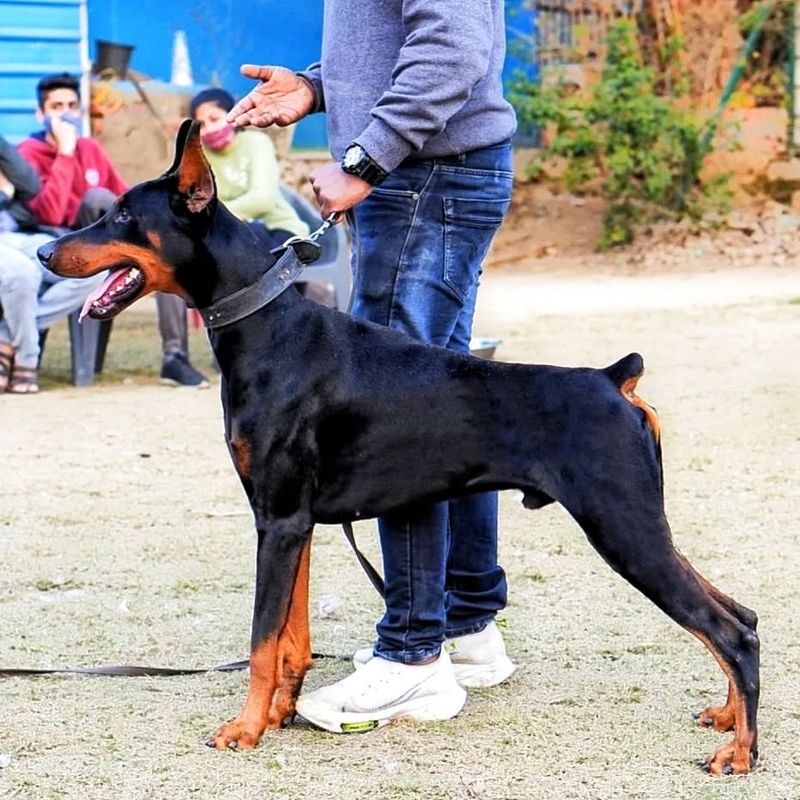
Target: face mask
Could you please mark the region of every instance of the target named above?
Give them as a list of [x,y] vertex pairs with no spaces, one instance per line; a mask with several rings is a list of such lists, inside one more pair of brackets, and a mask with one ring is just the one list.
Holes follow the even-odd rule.
[[202,134],[201,139],[203,145],[211,150],[218,151],[225,149],[233,140],[236,130],[233,125],[227,123],[224,127],[218,130]]
[[82,135],[82,120],[80,115],[67,112],[62,114],[48,115],[44,117],[44,127],[47,133],[52,133],[52,125],[53,119],[59,119],[72,125],[76,130],[79,136]]

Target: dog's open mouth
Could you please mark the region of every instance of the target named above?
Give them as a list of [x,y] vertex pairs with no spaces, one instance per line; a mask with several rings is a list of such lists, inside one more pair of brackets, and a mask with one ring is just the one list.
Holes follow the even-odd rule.
[[145,284],[145,275],[140,269],[134,266],[126,266],[112,269],[105,281],[86,298],[79,317],[81,321],[87,314],[94,319],[107,319],[115,315],[128,305],[139,295]]

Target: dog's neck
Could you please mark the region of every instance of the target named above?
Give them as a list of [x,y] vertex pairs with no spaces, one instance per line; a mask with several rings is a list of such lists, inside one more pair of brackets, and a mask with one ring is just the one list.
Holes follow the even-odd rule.
[[255,283],[276,261],[270,250],[270,243],[265,230],[262,236],[258,227],[239,220],[221,204],[217,204],[208,230],[191,265],[177,275],[178,280],[187,291],[197,307],[204,308]]

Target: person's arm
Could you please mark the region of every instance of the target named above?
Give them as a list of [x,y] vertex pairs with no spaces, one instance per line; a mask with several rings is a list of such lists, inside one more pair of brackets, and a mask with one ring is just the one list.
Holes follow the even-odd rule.
[[371,112],[373,120],[355,140],[385,171],[390,172],[404,159],[421,148],[427,140],[443,131],[448,121],[468,100],[475,84],[484,77],[489,64],[494,37],[493,15],[489,0],[406,0],[403,4],[403,23],[407,34],[395,67],[391,86],[381,97]]
[[93,160],[102,167],[102,178],[101,185],[111,191],[118,196],[122,194],[128,190],[128,185],[115,168],[108,155],[99,142],[95,139],[86,139],[94,150]]
[[257,134],[246,138],[250,164],[248,173],[249,179],[247,190],[237,197],[225,202],[226,207],[239,218],[249,220],[261,217],[278,201],[279,187],[279,168],[273,144],[267,134]]
[[71,223],[66,219],[71,187],[79,164],[74,156],[57,153],[49,169],[45,169],[43,164],[38,160],[32,147],[28,145],[29,140],[25,140],[19,146],[19,152],[37,171],[41,180],[41,190],[27,202],[27,206],[39,224],[59,226]]
[[12,188],[12,192],[4,191],[9,201],[14,197],[20,200],[27,200],[35,195],[39,191],[41,184],[39,176],[35,169],[24,159],[13,145],[0,136],[0,170]]

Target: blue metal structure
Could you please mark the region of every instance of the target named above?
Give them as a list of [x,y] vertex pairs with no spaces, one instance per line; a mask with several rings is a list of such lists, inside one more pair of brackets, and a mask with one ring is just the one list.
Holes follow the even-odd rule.
[[[279,64],[295,69],[303,68],[319,57],[322,32],[323,0],[228,0],[174,0],[170,4],[159,0],[138,0],[134,5],[127,0],[89,0],[89,30],[92,49],[97,39],[135,45],[130,66],[164,82],[170,79],[172,49],[175,31],[184,30],[195,83],[222,85],[238,97],[250,90],[254,83],[240,76],[239,67],[241,63]],[[536,4],[531,0],[506,0],[508,59],[504,75],[507,79],[517,72],[524,72],[529,78],[536,79],[535,36]],[[295,147],[324,147],[326,143],[324,115],[314,115],[299,124],[294,137]]]
[[[90,49],[94,56],[96,39],[134,45],[130,65],[132,69],[168,83],[171,77],[172,51],[176,31],[185,31],[194,82],[198,89],[210,84],[223,86],[238,97],[250,90],[255,83],[239,75],[241,63],[276,64],[299,70],[319,58],[324,0],[296,0],[290,3],[280,0],[174,0],[168,3],[162,0],[88,0]],[[301,147],[324,147],[326,143],[325,122],[323,115],[315,115],[297,125],[293,145]]]
[[[540,75],[538,55],[538,6],[535,0],[505,0],[505,8],[507,47],[507,52],[503,75],[504,84],[507,88],[511,82],[518,80],[538,82]],[[533,124],[520,124],[513,142],[520,146],[536,146],[539,141],[539,132]]]
[[0,131],[8,140],[16,142],[28,135],[35,127],[34,112],[36,108],[35,86],[39,79],[46,74],[64,71],[79,75],[88,64],[86,0],[0,0]]
[[537,54],[537,25],[538,9],[535,0],[505,0],[507,51],[503,75],[505,83],[517,76],[521,75],[532,81],[538,80],[539,72]]
[[[100,40],[133,46],[130,68],[167,83],[171,79],[172,53],[176,31],[185,32],[193,77],[198,90],[207,85],[221,85],[240,97],[253,86],[253,82],[240,76],[240,63],[271,63],[299,69],[318,59],[322,34],[323,0],[205,0],[138,0],[134,4],[127,0],[0,0],[0,133],[15,142],[34,130],[35,84],[42,75],[62,71],[84,75],[87,82],[91,55],[96,58],[96,42]],[[519,71],[536,80],[535,28],[536,10],[534,0],[506,0],[508,59],[504,76],[507,80]],[[325,116],[314,115],[298,124],[294,139],[294,147],[326,147]]]

